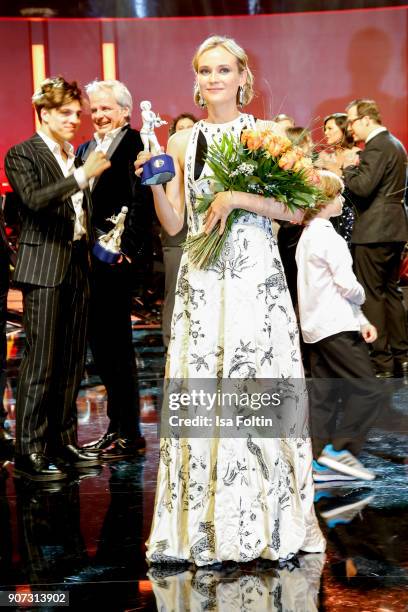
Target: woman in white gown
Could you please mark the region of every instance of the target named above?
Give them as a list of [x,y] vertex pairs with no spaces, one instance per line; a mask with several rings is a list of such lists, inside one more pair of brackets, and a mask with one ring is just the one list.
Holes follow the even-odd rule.
[[[210,270],[199,270],[190,263],[188,251],[183,254],[179,272],[166,371],[166,379],[299,379],[303,377],[297,326],[271,222],[272,218],[300,220],[300,214],[293,215],[274,199],[237,192],[218,193],[206,218],[196,211],[197,196],[211,189],[210,170],[204,163],[207,146],[227,132],[240,137],[242,129],[255,127],[255,119],[237,109],[251,100],[253,79],[245,52],[231,39],[211,37],[200,46],[193,60],[196,75],[195,100],[207,108],[208,117],[187,130],[175,134],[168,143],[168,152],[174,159],[176,174],[165,190],[160,185],[152,187],[157,216],[168,233],[175,234],[182,228],[186,204],[190,236],[211,229],[219,222],[221,232],[232,208],[246,209],[248,213],[235,222],[220,260]],[[161,443],[155,507],[147,554],[151,563],[192,562],[199,566],[225,561],[247,562],[259,557],[272,560],[285,559],[300,551],[317,552],[324,550],[324,543],[313,508],[312,456],[309,439],[297,438],[162,438]],[[136,165],[138,175],[150,154],[140,153]],[[300,402],[296,415],[296,420],[305,421],[306,406]]]

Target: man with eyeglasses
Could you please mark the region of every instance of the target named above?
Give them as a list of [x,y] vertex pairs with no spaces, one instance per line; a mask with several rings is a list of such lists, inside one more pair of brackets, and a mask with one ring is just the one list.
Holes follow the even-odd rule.
[[378,339],[373,344],[372,358],[378,377],[389,377],[408,374],[408,337],[406,316],[398,283],[398,275],[402,250],[408,238],[408,223],[404,200],[407,166],[407,155],[403,146],[381,123],[379,108],[375,101],[367,99],[356,99],[347,106],[348,128],[356,142],[365,141],[365,147],[359,156],[359,164],[343,168],[344,181],[349,190],[357,197],[353,199],[358,211],[353,228],[352,241],[356,275],[366,292],[366,301],[363,308],[366,316],[378,330]]

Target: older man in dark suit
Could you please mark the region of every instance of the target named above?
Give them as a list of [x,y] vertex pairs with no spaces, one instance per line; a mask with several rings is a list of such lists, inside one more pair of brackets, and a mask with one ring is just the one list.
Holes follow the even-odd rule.
[[359,99],[350,103],[347,109],[349,129],[356,141],[365,141],[365,147],[360,156],[358,165],[346,167],[344,171],[344,181],[349,190],[358,197],[352,200],[356,204],[357,212],[352,237],[356,275],[366,291],[366,301],[363,308],[368,319],[378,329],[378,339],[373,344],[372,359],[379,377],[408,374],[408,339],[406,319],[401,293],[397,285],[401,254],[408,237],[407,215],[404,203],[407,167],[407,154],[402,144],[382,125],[378,106],[373,100]]
[[81,93],[75,82],[69,83],[60,77],[44,81],[32,98],[41,126],[37,134],[8,150],[5,162],[6,174],[13,189],[21,200],[22,224],[14,280],[21,288],[23,293],[24,316],[23,322],[26,335],[26,347],[21,364],[17,388],[16,409],[16,443],[15,476],[28,478],[34,481],[58,480],[65,478],[65,467],[83,468],[98,462],[94,455],[83,453],[77,447],[76,399],[84,367],[86,326],[89,292],[89,244],[93,233],[89,223],[91,214],[89,192],[87,185],[90,178],[98,176],[110,165],[102,153],[93,153],[82,168],[76,168],[73,147],[69,143],[80,125]]
[[151,237],[152,204],[149,190],[141,185],[140,180],[134,173],[134,160],[143,147],[139,133],[129,125],[132,108],[132,97],[126,86],[122,82],[110,80],[90,83],[86,88],[89,99],[95,131],[93,139],[79,148],[78,154],[83,160],[87,160],[92,151],[104,151],[112,166],[90,185],[93,209],[92,224],[96,234],[104,234],[113,227],[106,219],[118,214],[124,205],[128,208],[121,245],[123,257],[121,262],[112,266],[93,258],[92,270],[89,336],[92,351],[98,372],[107,391],[109,424],[106,433],[98,439],[87,444],[82,448],[92,451],[102,450],[104,459],[124,459],[143,453],[145,449],[145,441],[141,433],[139,423],[139,391],[134,348],[132,338],[131,310],[132,304],[132,283],[137,269],[143,266],[143,257]]

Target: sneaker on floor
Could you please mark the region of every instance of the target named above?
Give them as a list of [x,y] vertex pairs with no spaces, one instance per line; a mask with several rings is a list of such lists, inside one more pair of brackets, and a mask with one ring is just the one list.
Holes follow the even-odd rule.
[[354,478],[350,480],[321,481],[314,481],[314,487],[315,491],[328,490],[335,491],[338,489],[342,489],[347,486],[352,486],[362,481],[359,479]]
[[316,490],[316,486],[315,488],[314,501],[316,503],[322,500],[331,499],[333,498],[333,494],[328,490]]
[[374,499],[375,495],[368,495],[362,497],[357,495],[340,500],[337,498],[335,503],[330,507],[323,511],[319,512],[320,516],[325,519],[328,527],[332,528],[339,524],[350,524],[355,517],[359,513]]
[[368,481],[374,480],[376,476],[375,474],[363,466],[359,460],[347,450],[336,451],[330,443],[323,449],[322,453],[318,459],[318,463],[343,474]]
[[350,481],[357,479],[355,476],[347,475],[336,471],[329,468],[324,465],[322,465],[317,461],[313,460],[313,481],[317,483],[321,482]]

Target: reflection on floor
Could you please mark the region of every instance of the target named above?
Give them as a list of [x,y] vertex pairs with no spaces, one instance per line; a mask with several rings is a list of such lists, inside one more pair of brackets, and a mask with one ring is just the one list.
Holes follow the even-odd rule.
[[[396,382],[392,405],[366,446],[364,462],[379,475],[373,483],[344,484],[330,487],[319,485],[316,490],[316,505],[328,542],[327,555],[303,555],[285,567],[257,562],[240,566],[233,564],[195,570],[191,567],[149,570],[144,559],[144,543],[148,535],[153,505],[158,453],[156,425],[160,396],[159,385],[163,372],[165,358],[158,326],[142,327],[135,321],[134,338],[140,375],[143,432],[147,440],[148,450],[145,458],[114,463],[72,477],[70,481],[38,487],[13,482],[10,463],[0,470],[0,589],[23,595],[44,591],[69,593],[70,609],[115,611],[148,610],[197,612],[202,610],[311,612],[315,610],[342,612],[346,610],[399,612],[407,608],[407,557],[408,523],[406,487],[407,468],[407,437],[401,424],[408,412],[408,388],[403,381]],[[78,403],[81,441],[89,441],[106,430],[105,394],[89,357]],[[9,325],[9,382],[6,401],[10,428],[14,426],[15,379],[21,357],[22,335],[18,322]],[[33,609],[53,610],[51,605]]]

